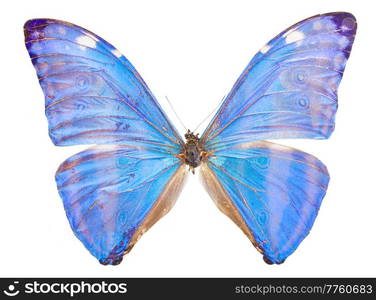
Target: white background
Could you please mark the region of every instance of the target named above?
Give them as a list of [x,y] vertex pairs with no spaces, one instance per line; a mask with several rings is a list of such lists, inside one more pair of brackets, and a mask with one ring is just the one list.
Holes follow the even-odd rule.
[[[375,94],[375,52],[376,20],[371,1],[320,0],[308,1],[122,1],[44,1],[3,1],[0,14],[1,42],[1,107],[0,126],[1,130],[0,249],[0,276],[97,276],[101,277],[132,276],[240,276],[255,277],[283,276],[376,276],[376,254],[375,137],[376,103]],[[116,46],[136,67],[178,128],[182,129],[163,97],[168,95],[176,110],[187,127],[192,129],[214,109],[255,53],[270,39],[290,25],[310,16],[331,11],[349,11],[358,18],[358,32],[339,92],[339,107],[335,132],[329,140],[284,140],[280,143],[298,148],[319,157],[327,166],[331,175],[331,182],[314,227],[295,253],[281,266],[268,266],[243,233],[226,217],[220,213],[199,183],[197,175],[191,177],[174,209],[146,233],[118,267],[102,266],[92,257],[71,232],[54,181],[55,170],[63,160],[87,146],[55,147],[49,139],[44,111],[44,98],[23,42],[23,24],[27,19],[39,17],[57,18],[78,24],[98,34]]]

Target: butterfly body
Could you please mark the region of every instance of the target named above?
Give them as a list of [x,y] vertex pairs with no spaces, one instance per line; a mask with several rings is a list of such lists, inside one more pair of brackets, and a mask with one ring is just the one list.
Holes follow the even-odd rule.
[[293,148],[265,141],[269,139],[294,138],[327,139],[333,131],[335,116],[338,105],[337,92],[354,40],[357,24],[354,16],[345,12],[335,12],[311,17],[295,24],[272,39],[256,54],[239,78],[201,137],[189,131],[185,135],[185,143],[143,80],[131,63],[114,47],[92,32],[68,22],[50,19],[36,19],[26,22],[24,27],[26,47],[36,70],[45,98],[45,108],[49,126],[49,135],[56,146],[83,145],[95,145],[69,158],[61,164],[56,173],[56,184],[70,225],[75,235],[102,264],[117,265],[146,231],[172,208],[182,189],[189,169],[194,173],[199,166],[203,184],[216,206],[243,231],[268,264],[280,264],[294,252],[311,230],[329,183],[329,174],[324,164],[313,156]]
[[194,169],[200,166],[203,158],[206,156],[206,152],[203,147],[198,136],[198,134],[195,134],[189,130],[188,130],[185,136],[186,141],[183,148],[182,152],[178,155],[186,165],[188,165],[189,169],[191,170],[193,174],[195,173]]

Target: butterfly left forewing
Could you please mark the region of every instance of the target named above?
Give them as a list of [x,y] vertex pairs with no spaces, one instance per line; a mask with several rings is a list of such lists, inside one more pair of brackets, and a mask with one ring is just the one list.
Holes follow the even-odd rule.
[[54,144],[61,146],[84,144],[124,144],[141,145],[148,148],[161,149],[176,153],[182,142],[181,138],[138,73],[128,60],[115,48],[97,35],[79,26],[63,21],[48,19],[33,19],[24,24],[25,44],[37,73],[39,81],[45,96],[45,110],[49,125],[49,134]]

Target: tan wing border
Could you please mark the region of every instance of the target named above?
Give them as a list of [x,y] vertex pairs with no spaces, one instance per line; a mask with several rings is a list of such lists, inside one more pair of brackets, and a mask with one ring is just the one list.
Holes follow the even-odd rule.
[[212,199],[221,212],[231,219],[243,232],[249,239],[257,250],[263,255],[263,251],[256,242],[252,233],[246,224],[244,220],[234,205],[231,199],[220,182],[217,177],[214,173],[210,168],[207,163],[203,163],[201,166],[200,178],[205,188]]
[[174,205],[182,190],[186,181],[188,172],[185,165],[181,165],[175,172],[154,204],[143,221],[143,222],[138,228],[133,235],[126,250],[124,251],[124,255],[130,252],[133,247],[145,232],[150,228],[160,219],[169,212]]

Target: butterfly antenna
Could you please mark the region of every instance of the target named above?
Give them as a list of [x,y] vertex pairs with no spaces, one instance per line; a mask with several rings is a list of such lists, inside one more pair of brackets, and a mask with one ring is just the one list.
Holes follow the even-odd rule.
[[184,124],[176,112],[173,106],[169,100],[167,96],[165,96],[166,99],[170,107],[179,121],[181,125],[182,125],[186,132],[188,131]]
[[194,130],[193,132],[196,132],[199,127],[216,111],[217,111],[220,106],[221,106],[227,95],[228,94],[225,94],[219,103],[215,108],[214,110],[210,112],[210,114],[205,117]]

